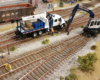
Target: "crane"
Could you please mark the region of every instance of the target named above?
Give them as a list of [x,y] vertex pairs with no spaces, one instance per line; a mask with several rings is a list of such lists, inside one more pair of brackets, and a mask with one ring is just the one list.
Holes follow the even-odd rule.
[[90,18],[94,18],[95,15],[94,14],[92,11],[81,5],[83,7],[82,8],[78,7],[81,6],[78,4],[77,4],[72,11],[71,15],[70,16],[68,22],[67,20],[67,24],[66,31],[68,31],[68,29],[73,20],[74,17],[77,10],[79,9],[89,13],[90,14]]

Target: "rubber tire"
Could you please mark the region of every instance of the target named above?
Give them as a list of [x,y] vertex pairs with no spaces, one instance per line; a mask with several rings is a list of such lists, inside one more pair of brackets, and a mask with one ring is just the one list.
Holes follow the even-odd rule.
[[39,31],[38,34],[40,36],[44,33],[41,31]]
[[64,26],[62,23],[61,28],[61,29],[65,27]]
[[37,32],[34,32],[33,35],[34,38],[37,37]]

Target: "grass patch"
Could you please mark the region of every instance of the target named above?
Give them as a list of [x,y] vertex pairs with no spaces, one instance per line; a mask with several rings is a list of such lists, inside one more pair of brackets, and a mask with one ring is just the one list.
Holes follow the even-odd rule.
[[82,14],[86,13],[84,11],[80,11],[81,15]]
[[75,74],[76,68],[72,68],[70,69],[70,73],[67,77],[66,75],[65,78],[61,76],[60,75],[60,80],[77,80],[77,75]]
[[15,51],[16,49],[13,45],[10,49],[10,51]]
[[47,40],[42,41],[42,44],[48,44],[49,43],[49,39],[45,39]]
[[64,80],[64,77],[60,76],[60,80]]
[[57,36],[58,34],[59,33],[54,33],[54,36]]
[[70,73],[68,77],[67,75],[65,78],[65,80],[77,80],[77,75],[74,73]]
[[98,60],[96,54],[97,53],[89,53],[85,56],[79,56],[77,61],[80,65],[79,64],[79,69],[86,72],[90,72],[91,74],[91,71],[95,71],[94,70],[93,64]]
[[95,70],[91,73],[89,72],[85,72],[81,70],[80,70],[78,67],[74,73],[79,77],[77,77],[78,79],[76,80],[99,80],[100,78],[100,41],[96,43],[96,50],[95,48],[96,52],[96,55],[98,59],[93,65],[94,69]]
[[79,27],[84,28],[84,26],[82,25]]
[[61,1],[60,0],[59,7],[63,7],[63,2]]
[[5,25],[2,25],[0,29],[0,32],[7,31],[7,30],[15,28],[17,25],[15,22],[12,26],[12,24]]
[[96,45],[92,45],[94,46],[91,46],[91,50],[95,50],[96,49]]
[[93,8],[95,8],[94,4],[92,7]]

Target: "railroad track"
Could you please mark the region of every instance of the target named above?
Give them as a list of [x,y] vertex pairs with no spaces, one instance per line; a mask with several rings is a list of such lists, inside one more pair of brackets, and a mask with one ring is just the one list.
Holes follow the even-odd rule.
[[[13,35],[15,35],[14,32],[9,33],[7,35],[4,35],[0,37],[0,44],[2,44],[0,45],[0,48],[4,48],[7,47],[8,44],[10,46],[10,45],[17,44],[17,43],[24,42],[24,41],[31,40],[32,38],[26,39],[26,40],[20,40],[20,39],[18,39],[19,41],[16,41],[17,39],[16,40],[12,38],[11,37],[15,37]],[[73,26],[76,27],[85,24],[87,22],[88,19],[87,16],[83,17],[84,15],[87,15],[87,13],[83,15],[80,17],[73,20],[73,23],[71,25],[72,28]],[[56,11],[54,13],[59,13],[59,14],[63,14],[62,17],[64,17],[65,18],[65,16],[69,16],[71,12],[71,11],[73,8],[70,8],[70,9],[59,10],[57,12]],[[98,12],[96,10],[93,10],[94,12]],[[64,14],[65,12],[67,12],[67,14]],[[81,18],[80,20],[79,18]],[[98,9],[98,8],[95,8]],[[83,21],[83,20],[85,20]],[[68,12],[67,11],[68,11]],[[82,23],[83,22],[83,23]],[[5,38],[6,37],[6,38]],[[9,38],[10,37],[10,38]]]
[[[45,60],[43,61],[47,60],[44,58],[49,57],[50,57],[58,52],[63,50],[63,48],[64,50],[66,46],[67,47],[72,44],[76,42],[74,41],[76,41],[81,38],[82,41],[84,37],[80,35],[77,35],[77,36],[70,38],[72,39],[64,40],[63,42],[59,42],[49,46],[48,47],[34,53],[23,57],[18,59],[11,62],[10,63],[12,66],[13,71],[10,73],[6,71],[3,65],[1,66],[0,67],[0,80],[3,79],[5,79],[9,77],[10,78],[11,78],[10,74],[11,75],[12,75],[13,78],[14,76],[15,75],[19,73],[17,72],[21,72],[21,71],[26,69],[27,70],[34,68],[31,66],[34,65],[36,62],[36,65],[38,61],[39,63],[37,64],[41,63],[41,60]],[[23,75],[19,76],[19,79],[21,76]],[[21,74],[26,74],[24,73],[23,73]],[[8,79],[10,80],[12,79],[10,79]]]
[[78,38],[78,40],[74,40],[73,44],[71,41],[71,44],[67,46],[66,46],[60,50],[59,50],[53,55],[41,64],[32,70],[21,78],[18,80],[41,80],[56,67],[65,59],[80,48],[86,44],[86,43],[89,39],[88,37],[88,39],[84,37],[82,38]]
[[0,35],[0,42],[11,38],[12,37],[16,36],[15,35],[14,31],[12,32],[10,32],[6,34],[2,35]]

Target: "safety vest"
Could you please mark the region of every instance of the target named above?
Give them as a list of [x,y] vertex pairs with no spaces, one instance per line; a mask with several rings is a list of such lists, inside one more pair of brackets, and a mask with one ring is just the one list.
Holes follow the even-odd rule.
[[69,27],[68,30],[68,32],[72,29]]
[[54,30],[55,29],[51,28],[51,31],[54,32]]

